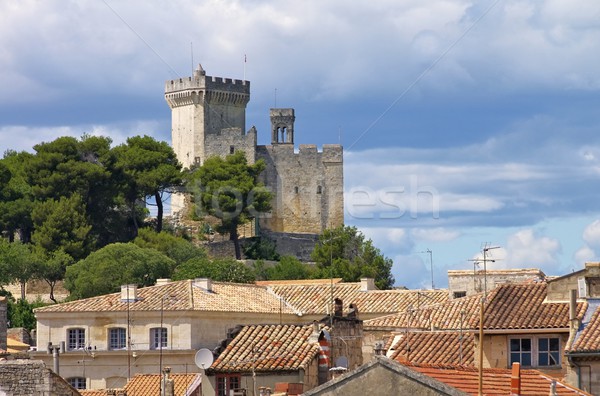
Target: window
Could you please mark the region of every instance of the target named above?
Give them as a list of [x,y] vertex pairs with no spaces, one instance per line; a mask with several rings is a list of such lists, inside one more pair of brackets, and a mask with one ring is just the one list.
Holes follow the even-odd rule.
[[560,343],[558,338],[538,338],[538,366],[556,366],[560,364]]
[[126,348],[126,328],[110,328],[109,331],[109,349],[113,350],[122,349]]
[[510,365],[515,362],[519,362],[523,367],[547,367],[560,365],[560,339],[557,337],[531,337],[529,338],[514,338],[509,340]]
[[235,150],[235,148],[232,144],[230,147],[230,154],[234,154]]
[[68,347],[67,345],[68,350],[85,349],[85,329],[81,328],[67,329],[67,339]]
[[167,329],[163,327],[164,328],[152,328],[150,331],[150,349],[158,349],[167,347]]
[[241,380],[241,376],[233,374],[225,375],[216,375],[216,381],[217,387],[216,392],[216,396],[229,396],[232,390],[240,389]]
[[322,186],[317,186],[317,194],[321,194],[322,192]]
[[67,379],[68,382],[73,388],[78,389],[86,389],[86,378],[80,377],[73,377]]
[[466,291],[457,291],[453,292],[453,298],[461,298],[466,296]]

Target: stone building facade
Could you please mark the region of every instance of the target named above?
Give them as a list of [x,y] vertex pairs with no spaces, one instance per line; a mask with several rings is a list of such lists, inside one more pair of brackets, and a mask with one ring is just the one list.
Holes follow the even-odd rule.
[[6,351],[7,347],[7,326],[8,328],[7,319],[7,301],[5,297],[0,297],[0,356],[2,353],[2,351]]
[[[257,145],[257,130],[253,127],[246,131],[246,106],[250,98],[250,82],[225,78],[207,76],[200,64],[191,77],[167,81],[165,87],[165,98],[172,111],[172,146],[178,158],[185,168],[201,164],[210,156],[225,156],[240,151],[244,152],[250,165],[261,159],[265,161],[267,167],[261,176],[264,183],[273,193],[272,210],[259,219],[259,228],[272,232],[289,233],[319,234],[325,229],[343,225],[343,150],[341,145],[324,145],[320,152],[315,145],[299,145],[297,152],[293,141],[296,133],[294,129],[295,115],[294,109],[288,108],[270,109],[271,131],[271,145]],[[172,201],[173,211],[179,211],[186,205],[183,196],[173,196]]]

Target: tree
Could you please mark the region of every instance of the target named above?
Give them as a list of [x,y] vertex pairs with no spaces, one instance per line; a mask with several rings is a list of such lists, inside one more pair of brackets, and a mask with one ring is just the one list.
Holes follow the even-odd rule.
[[125,197],[131,209],[131,214],[134,226],[134,231],[136,236],[139,227],[136,214],[136,203],[140,200],[145,200],[149,196],[154,197],[157,213],[156,232],[162,231],[163,210],[163,193],[169,192],[182,183],[181,165],[177,159],[173,150],[168,143],[157,141],[149,136],[137,136],[128,138],[126,143],[114,148],[117,158],[116,166],[124,178],[125,182]]
[[230,239],[234,242],[236,259],[241,259],[241,252],[238,233],[238,227],[249,222],[260,213],[269,211],[271,207],[270,202],[272,195],[258,180],[259,175],[265,168],[265,161],[259,160],[253,165],[248,165],[245,154],[240,151],[225,158],[213,157],[207,159],[203,165],[191,173],[188,183],[188,189],[193,192],[196,208],[201,216],[210,215],[217,218],[222,222],[216,228],[219,233],[229,234]]
[[7,151],[0,163],[0,231],[4,231],[8,236],[10,242],[14,241],[16,232],[19,232],[19,239],[25,243],[29,243],[33,226],[31,219],[31,213],[33,206],[33,199],[31,187],[27,181],[25,170],[25,164],[32,158],[31,154],[24,152]]
[[75,262],[72,256],[66,253],[62,249],[57,251],[51,252],[41,255],[39,263],[39,277],[45,280],[50,287],[49,297],[53,302],[57,302],[54,295],[54,290],[58,281],[63,280],[66,273],[66,269]]
[[337,228],[325,230],[319,238],[319,242],[310,256],[317,264],[319,278],[340,277],[347,282],[355,282],[364,277],[375,279],[376,286],[380,289],[390,289],[395,281],[391,271],[393,263],[391,259],[387,258],[381,254],[380,250],[373,246],[372,241],[364,236],[356,227],[342,226]]
[[147,286],[154,285],[157,279],[171,277],[172,269],[175,265],[174,261],[154,249],[148,249],[142,248],[132,243],[113,243],[92,253],[83,260],[67,267],[65,278],[65,287],[69,290],[71,299],[77,299],[86,298],[118,291],[121,285],[128,284],[136,284],[140,286]]
[[12,243],[0,238],[0,273],[2,273],[3,283],[19,282],[21,289],[21,299],[25,299],[25,287],[27,282],[37,277],[39,273],[39,261],[36,256],[31,252],[31,246],[22,243],[18,241]]
[[279,262],[274,266],[267,269],[268,279],[271,280],[287,280],[308,279],[313,276],[314,271],[311,265],[303,263],[295,257],[289,256],[283,256]]
[[148,228],[141,228],[133,243],[142,248],[150,248],[155,249],[173,260],[177,266],[193,258],[205,258],[207,255],[205,249],[197,246],[191,242],[184,239],[165,232],[158,233]]
[[31,331],[36,328],[37,322],[33,310],[36,308],[48,305],[40,301],[38,301],[31,303],[24,299],[20,299],[16,302],[12,297],[7,299],[7,318],[9,322],[9,327],[14,328],[22,327]]
[[173,276],[173,280],[178,280],[200,278],[209,278],[216,281],[242,283],[251,283],[255,281],[255,277],[252,269],[240,262],[233,259],[220,259],[210,260],[206,258],[195,258],[188,261],[177,268]]

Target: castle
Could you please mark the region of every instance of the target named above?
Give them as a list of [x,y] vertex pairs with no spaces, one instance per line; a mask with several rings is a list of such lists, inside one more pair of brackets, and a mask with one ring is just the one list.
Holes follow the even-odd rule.
[[[344,224],[343,199],[343,150],[341,145],[323,145],[322,152],[318,151],[316,145],[300,145],[297,152],[294,146],[294,108],[270,108],[271,132],[271,145],[257,145],[257,129],[253,127],[246,131],[246,106],[250,98],[250,81],[208,76],[200,64],[191,77],[166,81],[165,98],[172,111],[172,147],[183,166],[202,165],[207,158],[217,155],[222,157],[240,151],[244,152],[249,165],[262,158],[267,165],[261,176],[263,183],[273,192],[272,211],[259,219],[259,228],[264,231],[275,233],[321,234],[324,229],[337,227]],[[172,198],[173,211],[181,210],[185,205],[183,196],[177,195]]]

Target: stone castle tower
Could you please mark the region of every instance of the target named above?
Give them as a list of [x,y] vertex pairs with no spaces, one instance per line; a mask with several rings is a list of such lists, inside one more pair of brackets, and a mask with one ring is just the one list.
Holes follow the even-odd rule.
[[[191,77],[175,80],[167,80],[165,88],[165,98],[172,111],[172,146],[183,166],[201,165],[210,156],[224,156],[242,150],[250,164],[261,158],[266,162],[266,168],[261,176],[264,183],[273,193],[272,212],[258,220],[260,228],[270,232],[318,234],[325,229],[343,225],[343,150],[341,145],[323,145],[322,152],[318,151],[316,145],[300,145],[296,153],[294,145],[294,109],[270,109],[271,129],[271,145],[257,145],[257,130],[253,127],[245,131],[245,118],[246,106],[250,98],[250,82],[210,76],[199,65]],[[172,196],[173,212],[183,209],[184,201],[182,196]]]

